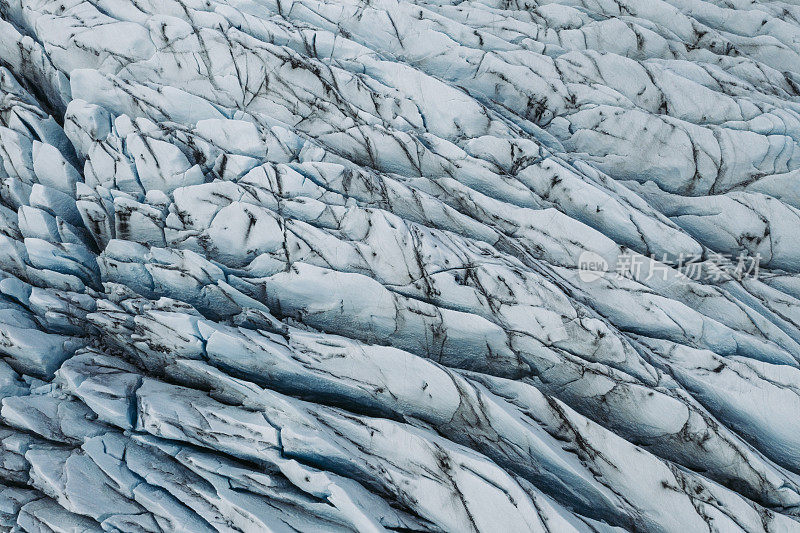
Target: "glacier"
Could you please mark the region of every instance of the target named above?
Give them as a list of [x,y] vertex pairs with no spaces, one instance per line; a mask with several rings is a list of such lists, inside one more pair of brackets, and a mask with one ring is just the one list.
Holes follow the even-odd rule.
[[0,0],[0,530],[15,532],[313,532],[800,532],[800,43],[800,4],[784,0]]

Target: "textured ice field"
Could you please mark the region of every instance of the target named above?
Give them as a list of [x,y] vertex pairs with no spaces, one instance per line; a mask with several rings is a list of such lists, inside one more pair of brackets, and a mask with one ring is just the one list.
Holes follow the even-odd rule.
[[590,532],[800,532],[800,7],[795,0],[293,0],[0,0],[0,530],[19,532],[295,531]]

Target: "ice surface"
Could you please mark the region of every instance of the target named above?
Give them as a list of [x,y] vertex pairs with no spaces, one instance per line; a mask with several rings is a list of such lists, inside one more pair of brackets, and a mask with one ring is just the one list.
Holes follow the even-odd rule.
[[800,532],[800,193],[800,8],[789,2],[758,0],[502,0],[162,0],[0,1],[0,529],[11,531],[297,531]]

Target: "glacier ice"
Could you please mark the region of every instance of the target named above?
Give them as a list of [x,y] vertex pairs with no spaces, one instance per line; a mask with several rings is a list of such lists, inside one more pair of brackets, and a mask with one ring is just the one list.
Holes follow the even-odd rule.
[[301,531],[800,532],[800,244],[800,6],[774,0],[0,0],[0,528],[4,531]]

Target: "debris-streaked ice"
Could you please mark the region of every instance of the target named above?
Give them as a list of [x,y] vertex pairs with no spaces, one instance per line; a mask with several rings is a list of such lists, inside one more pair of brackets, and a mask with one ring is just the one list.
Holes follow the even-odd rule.
[[14,532],[157,531],[728,532],[800,532],[800,6],[778,0],[0,0],[0,529]]

